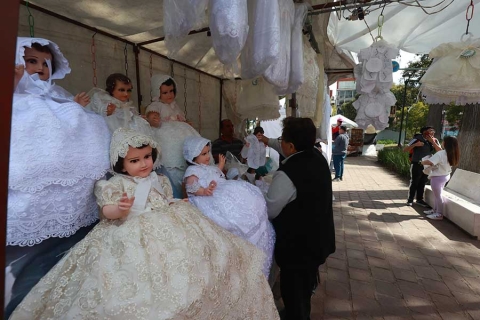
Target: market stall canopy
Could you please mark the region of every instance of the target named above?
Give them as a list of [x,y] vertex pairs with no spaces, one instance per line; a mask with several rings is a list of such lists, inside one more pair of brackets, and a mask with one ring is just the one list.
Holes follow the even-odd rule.
[[357,125],[358,124],[342,115],[335,115],[330,118],[330,124],[331,126],[336,125],[338,119],[341,119],[342,121],[342,125],[346,126],[348,128],[355,128],[359,126]]
[[[164,37],[163,18],[163,0],[138,0],[134,2],[127,0],[105,0],[101,1],[91,0],[32,0],[31,4],[81,23],[88,26],[93,27],[163,55],[167,55],[167,49],[164,41],[159,41]],[[187,43],[179,51],[175,58],[175,60],[215,76],[224,77],[224,67],[215,54],[212,44],[212,38],[207,35],[208,21],[197,31],[201,32],[189,35]],[[312,27],[321,48],[328,46],[329,50],[321,50],[322,54],[329,57],[325,62],[325,69],[351,69],[355,64],[347,52],[332,50],[333,46],[328,43],[328,38],[320,35],[326,35],[326,30],[329,14],[323,14],[313,19],[318,22]],[[332,0],[312,0],[311,5],[323,4]],[[47,28],[36,25],[40,28]]]
[[[403,1],[389,3],[383,10],[384,20],[381,34],[386,41],[404,51],[419,54],[426,54],[441,43],[452,42],[458,42],[466,30],[467,23],[466,16],[466,10],[471,1],[461,1],[419,0],[417,1]],[[332,44],[338,48],[354,52],[358,52],[362,49],[370,46],[373,41],[372,37],[378,36],[378,18],[384,5],[370,7],[371,12],[365,15],[365,20],[359,20],[351,21],[344,18],[338,19],[337,15],[331,13],[328,26],[328,36]],[[474,16],[470,23],[469,29],[476,37],[480,36],[480,17]],[[474,5],[480,4],[480,0],[473,0]],[[428,14],[423,11],[430,13],[441,11],[435,14]],[[424,10],[418,6],[420,3]],[[371,31],[370,35],[368,27]]]

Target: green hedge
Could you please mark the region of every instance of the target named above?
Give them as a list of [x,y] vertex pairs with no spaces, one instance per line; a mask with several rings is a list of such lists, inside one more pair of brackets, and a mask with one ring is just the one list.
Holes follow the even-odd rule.
[[410,162],[408,158],[408,153],[403,151],[402,148],[398,148],[396,145],[391,147],[386,147],[378,152],[378,160],[384,165],[388,168],[396,172],[402,176],[409,178],[410,176]]
[[377,143],[378,144],[390,145],[398,143],[395,140],[387,139],[384,140],[378,140]]

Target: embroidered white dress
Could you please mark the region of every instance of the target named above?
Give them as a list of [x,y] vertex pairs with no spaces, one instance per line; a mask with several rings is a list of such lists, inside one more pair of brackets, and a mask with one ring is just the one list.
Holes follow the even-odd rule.
[[[263,196],[260,190],[255,186],[245,181],[239,180],[226,180],[224,175],[216,166],[198,165],[192,165],[187,168],[185,175],[185,179],[191,176],[195,176],[194,183],[186,185],[189,200],[202,211],[202,213],[223,228],[242,238],[247,240],[255,245],[265,253],[266,260],[263,266],[264,273],[268,276],[272,260],[275,241],[275,232],[268,218],[266,204]],[[194,194],[200,187],[207,188],[212,180],[217,182],[217,186],[212,196],[195,196]]]
[[[153,135],[149,124],[146,120],[139,116],[135,106],[132,101],[123,102],[110,95],[107,91],[98,88],[94,88],[88,93],[91,98],[91,102],[86,107],[87,110],[91,110],[98,114],[103,116],[111,133],[120,127],[124,127],[139,131],[140,132],[147,135]],[[107,108],[110,103],[115,105],[116,107],[113,113],[109,116],[107,116]]]
[[262,252],[247,242],[225,231],[207,219],[192,205],[181,200],[171,204],[172,192],[167,177],[153,173],[144,179],[117,174],[108,181],[100,181],[96,184],[95,193],[99,206],[117,204],[125,191],[129,197],[135,196],[134,207],[125,220],[103,220],[56,265],[33,289],[12,315],[11,320],[30,319],[149,319],[153,320],[168,319],[279,319],[270,288],[261,270],[264,259]]
[[13,97],[11,143],[9,168],[7,222],[7,246],[33,246],[51,237],[69,237],[82,227],[88,226],[98,219],[98,210],[93,192],[95,181],[103,177],[109,168],[108,152],[110,139],[107,127],[102,117],[84,110],[82,106],[73,101],[73,96],[62,88],[54,84],[51,80],[60,79],[70,72],[68,62],[61,53],[57,45],[47,39],[31,38],[18,38],[16,64],[24,64],[24,47],[36,43],[49,46],[54,57],[55,71],[47,81],[40,80],[37,74],[29,75],[26,71],[17,86]]
[[161,122],[160,127],[153,130],[154,138],[164,151],[160,158],[161,165],[165,167],[177,188],[181,189],[183,176],[187,166],[184,158],[183,157],[183,145],[184,141],[187,136],[196,136],[200,137],[200,135],[193,127],[186,123],[184,114],[180,109],[175,102],[168,104],[163,103],[159,101],[153,101],[148,108],[150,110],[155,110],[160,114]]
[[480,103],[480,38],[473,38],[463,42],[449,43],[442,44],[432,50],[428,55],[434,59],[432,64],[421,79],[421,92],[425,97],[427,102],[433,104],[449,104],[453,102],[458,105],[473,104]]

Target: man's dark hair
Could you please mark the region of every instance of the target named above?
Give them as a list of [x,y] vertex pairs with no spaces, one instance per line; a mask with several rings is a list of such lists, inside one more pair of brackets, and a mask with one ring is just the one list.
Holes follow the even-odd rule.
[[176,97],[177,91],[177,90],[175,82],[170,78],[168,79],[160,85],[171,86],[173,85],[173,91]]
[[131,78],[129,78],[123,74],[119,73],[116,73],[109,75],[106,80],[106,88],[105,90],[111,95],[113,95],[113,92],[115,88],[116,84],[117,81],[121,82],[125,84],[130,84],[132,83],[130,79]]
[[259,133],[264,134],[264,129],[261,127],[259,126],[255,128],[253,132],[254,136],[255,135]]
[[347,127],[343,125],[341,125],[340,128],[341,129],[346,132],[347,131]]
[[[113,171],[117,173],[128,175],[129,175],[128,172],[123,172],[124,168],[124,159],[126,159],[122,157],[118,157],[118,159],[116,163],[113,168]],[[157,159],[158,153],[156,148],[152,148],[152,160],[154,164],[156,160]],[[138,149],[142,149],[150,145],[143,145],[137,148]]]
[[425,126],[420,129],[420,133],[422,133],[422,134],[426,131],[430,129],[435,129],[431,126]]
[[285,142],[293,143],[294,146],[297,151],[301,151],[313,148],[316,140],[316,128],[313,122],[310,118],[300,118],[288,117],[283,120],[283,126],[282,137]]

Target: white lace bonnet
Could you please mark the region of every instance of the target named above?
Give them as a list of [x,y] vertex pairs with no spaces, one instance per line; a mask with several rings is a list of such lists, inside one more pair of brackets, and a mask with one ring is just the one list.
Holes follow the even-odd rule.
[[152,103],[146,108],[145,113],[145,115],[147,115],[151,112],[158,112],[156,113],[161,114],[160,110],[161,106],[160,104],[156,103]]
[[25,47],[31,48],[33,43],[37,43],[43,46],[48,46],[53,55],[54,61],[55,71],[50,78],[52,80],[58,79],[62,79],[71,72],[68,61],[67,60],[59,49],[58,45],[51,41],[46,39],[40,38],[18,37],[17,40],[17,45],[15,65],[19,65],[21,64],[25,65],[24,54],[25,56]]
[[175,87],[178,91],[178,86],[174,79],[170,76],[165,74],[156,74],[152,76],[151,81],[151,91],[152,101],[159,101],[160,93],[160,86],[165,82],[170,79],[175,83]]
[[186,161],[191,164],[195,164],[193,159],[199,155],[204,147],[208,144],[208,145],[212,145],[211,144],[210,140],[207,139],[202,137],[193,136],[189,136],[185,138],[183,148],[183,155]]
[[110,162],[112,170],[120,157],[125,158],[128,152],[130,146],[136,148],[140,147],[143,145],[150,145],[153,149],[157,149],[157,157],[153,167],[157,169],[160,165],[159,158],[160,160],[160,148],[156,142],[150,137],[137,131],[126,128],[119,128],[113,133],[111,142],[110,147]]

